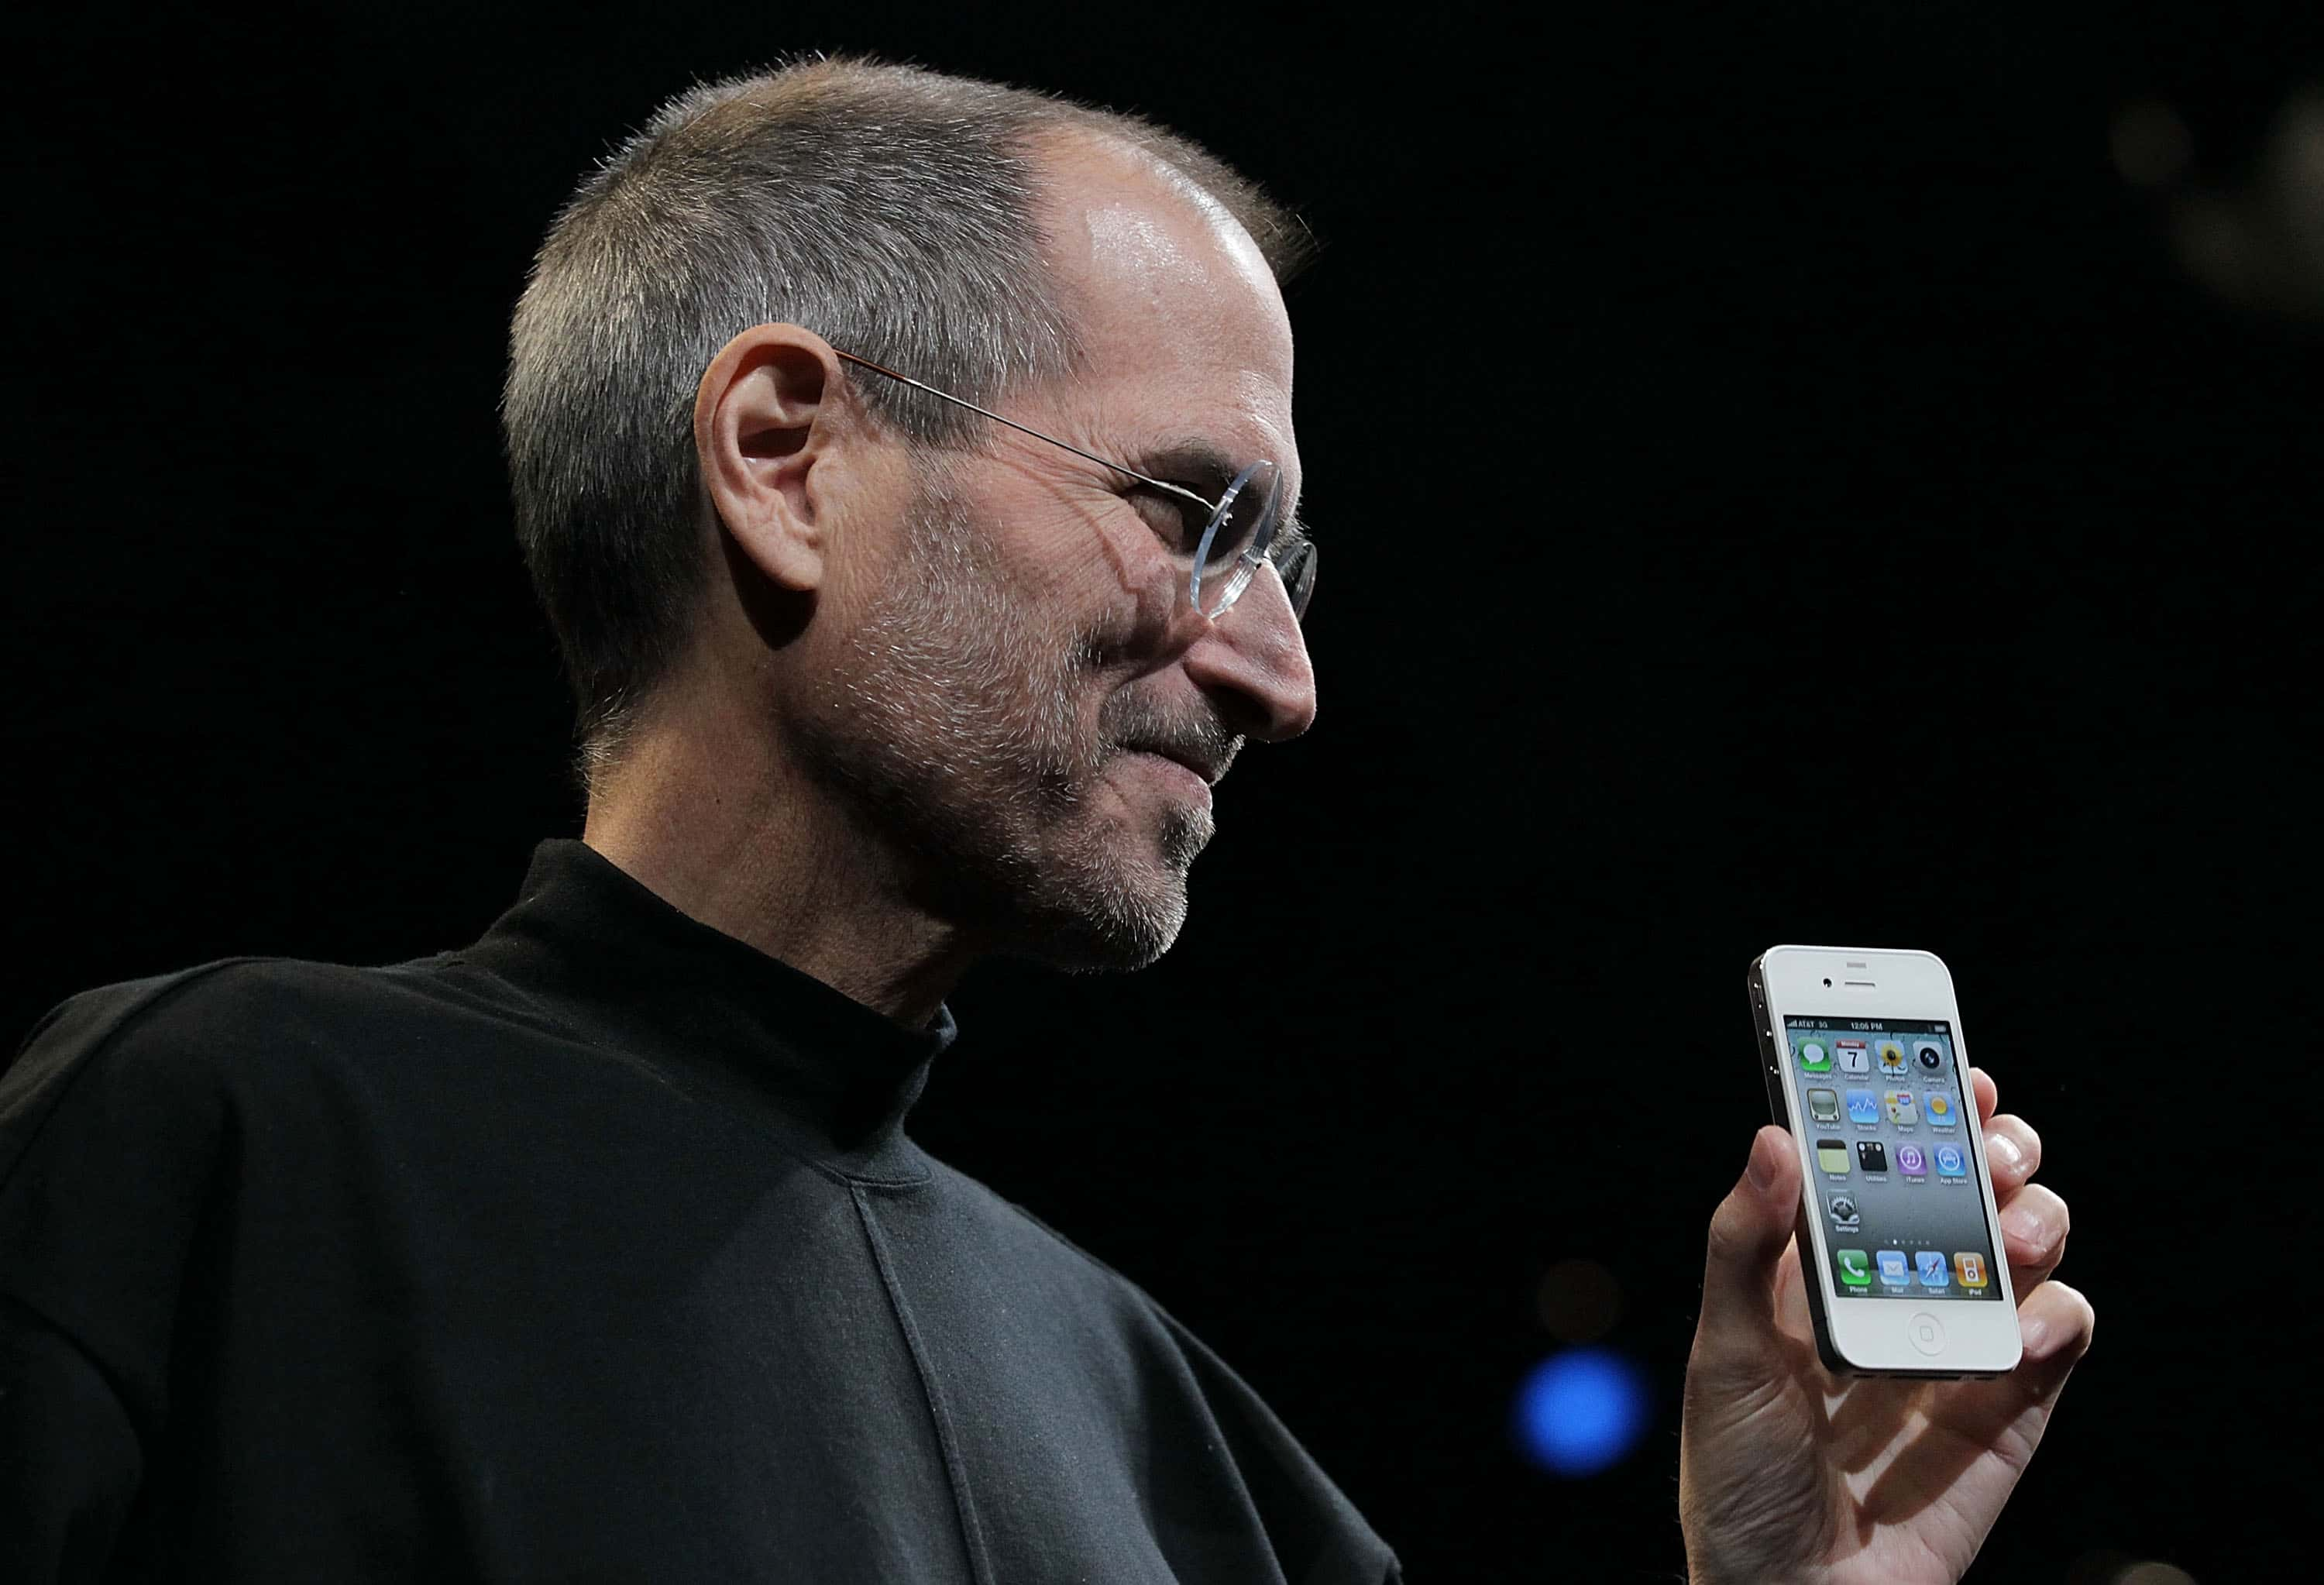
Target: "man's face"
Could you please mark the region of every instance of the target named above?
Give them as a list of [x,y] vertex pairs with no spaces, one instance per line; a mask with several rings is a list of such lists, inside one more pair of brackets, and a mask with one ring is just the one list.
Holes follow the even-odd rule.
[[[802,744],[904,857],[908,882],[923,906],[1007,949],[1076,969],[1142,967],[1169,947],[1185,917],[1187,868],[1214,831],[1210,787],[1249,735],[1277,741],[1305,731],[1314,712],[1312,668],[1278,581],[1266,569],[1215,624],[1187,607],[1183,565],[1168,550],[1189,529],[1178,502],[1042,441],[1004,430],[987,454],[930,463],[889,555],[862,569],[856,614]],[[1128,155],[1088,150],[1057,160],[1050,217],[1056,271],[1088,352],[1084,370],[1064,389],[1017,394],[998,410],[1091,452],[1215,499],[1223,485],[1190,455],[1205,451],[1231,469],[1262,456],[1281,465],[1286,514],[1300,482],[1290,422],[1291,345],[1280,299],[1258,250],[1231,221]]]

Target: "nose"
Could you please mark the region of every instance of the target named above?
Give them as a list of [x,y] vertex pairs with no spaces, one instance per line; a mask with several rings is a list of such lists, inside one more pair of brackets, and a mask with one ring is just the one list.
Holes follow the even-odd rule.
[[1264,564],[1233,605],[1214,619],[1189,611],[1188,619],[1197,626],[1183,662],[1192,680],[1220,708],[1230,732],[1262,742],[1274,742],[1296,738],[1311,728],[1316,711],[1315,681],[1304,635],[1280,579],[1270,564]]

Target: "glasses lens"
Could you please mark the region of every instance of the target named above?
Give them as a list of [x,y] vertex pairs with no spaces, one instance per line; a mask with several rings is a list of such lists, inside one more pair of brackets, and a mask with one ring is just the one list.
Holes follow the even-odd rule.
[[1203,553],[1203,572],[1206,581],[1264,543],[1264,537],[1272,530],[1279,492],[1279,472],[1272,462],[1261,461],[1250,465],[1230,488],[1223,511],[1213,523]]
[[1303,620],[1314,587],[1316,567],[1316,550],[1313,540],[1301,539],[1286,548],[1277,558],[1277,570],[1284,584],[1295,617]]

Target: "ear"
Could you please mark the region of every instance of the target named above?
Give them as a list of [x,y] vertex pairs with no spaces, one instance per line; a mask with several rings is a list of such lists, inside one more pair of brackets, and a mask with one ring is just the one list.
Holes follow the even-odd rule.
[[714,358],[698,384],[693,423],[700,475],[714,510],[738,549],[778,588],[811,593],[825,581],[829,551],[832,455],[845,387],[836,355],[819,336],[791,324],[761,324],[735,336]]

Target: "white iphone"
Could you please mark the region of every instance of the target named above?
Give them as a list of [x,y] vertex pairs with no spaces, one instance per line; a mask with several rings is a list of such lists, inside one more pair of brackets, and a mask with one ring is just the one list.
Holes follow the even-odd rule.
[[1997,1376],[2017,1366],[2022,1346],[1951,976],[1941,960],[1923,951],[1775,945],[1752,963],[1748,980],[1774,1119],[1790,1131],[1804,1170],[1797,1246],[1820,1355],[1831,1371],[1949,1378]]

